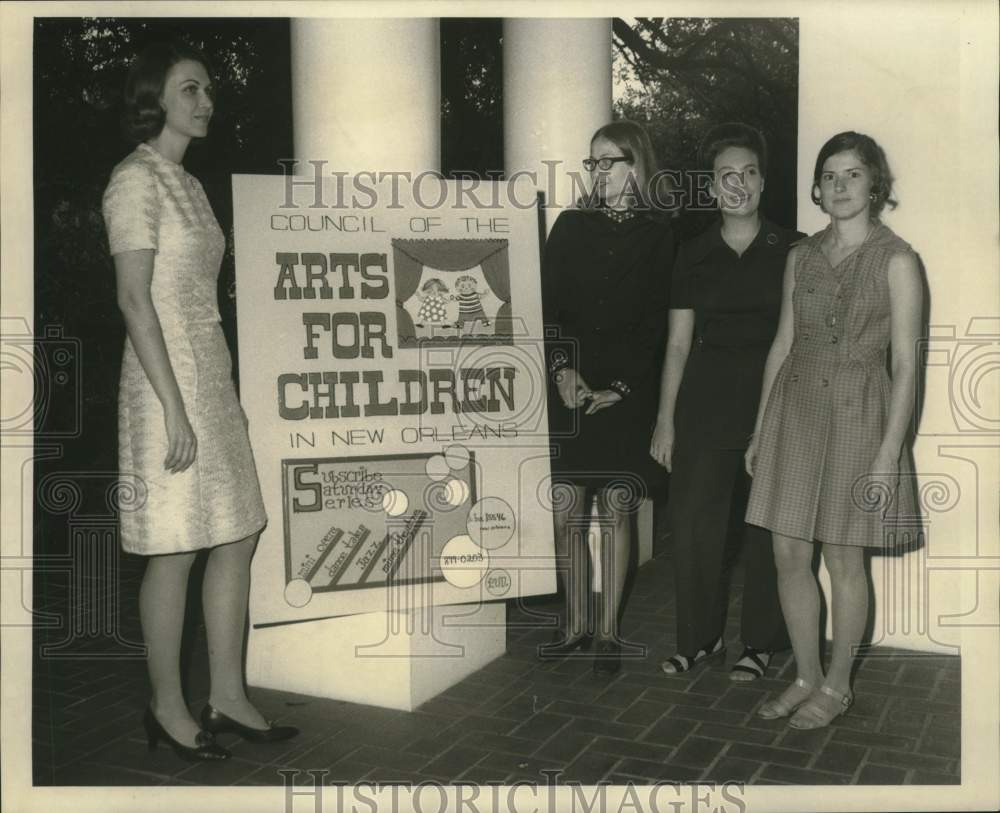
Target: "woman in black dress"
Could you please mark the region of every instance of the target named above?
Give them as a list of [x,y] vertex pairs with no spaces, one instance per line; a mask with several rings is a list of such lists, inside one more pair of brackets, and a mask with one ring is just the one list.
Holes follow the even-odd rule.
[[746,567],[742,614],[743,651],[729,674],[733,680],[753,680],[764,675],[774,652],[790,646],[778,599],[770,532],[741,522],[736,534],[728,532],[733,495],[750,487],[742,462],[753,428],[767,352],[777,329],[785,261],[791,243],[803,236],[765,220],[758,211],[767,165],[767,146],[761,134],[745,124],[722,124],[708,133],[702,144],[701,165],[713,171],[712,194],[716,197],[721,217],[706,231],[679,248],[674,276],[659,413],[649,453],[671,473],[669,523],[674,563],[677,609],[677,652],[661,665],[666,674],[680,674],[707,660],[725,655],[723,635],[727,613],[729,574],[737,552],[726,541],[752,536],[745,548]]
[[617,626],[631,550],[633,513],[647,492],[646,480],[657,474],[646,449],[656,407],[658,360],[666,319],[674,240],[668,220],[649,193],[656,174],[652,145],[643,127],[631,121],[617,121],[600,128],[591,139],[590,156],[582,162],[590,175],[594,190],[588,203],[562,213],[552,228],[543,256],[543,281],[548,363],[551,382],[549,401],[556,550],[567,603],[565,628],[558,630],[552,643],[540,648],[540,655],[559,655],[591,646],[587,617],[589,590],[587,536],[592,501],[596,498],[601,528],[601,600],[596,631],[598,642],[594,668],[597,673],[613,674],[620,668],[621,646]]

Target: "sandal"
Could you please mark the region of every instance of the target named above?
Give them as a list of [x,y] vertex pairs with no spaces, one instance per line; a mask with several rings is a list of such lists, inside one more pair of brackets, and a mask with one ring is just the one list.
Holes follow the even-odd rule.
[[[767,702],[758,710],[757,715],[760,719],[771,720],[787,717],[809,699],[812,695],[813,686],[800,678],[796,678],[793,684],[780,695],[777,699]],[[793,687],[798,687],[806,692],[801,699],[795,702],[791,702],[784,698]]]
[[[745,645],[743,652],[730,671],[729,679],[738,682],[751,682],[764,676],[775,652],[767,650],[758,650]],[[740,677],[745,674],[750,677]]]
[[809,701],[801,705],[798,710],[789,722],[791,727],[801,730],[810,730],[828,726],[835,718],[846,713],[854,701],[851,692],[841,693],[828,686],[824,685],[819,688],[818,693],[830,697],[838,704],[832,707],[829,701],[825,701],[815,693],[809,697]]
[[720,635],[712,644],[697,651],[693,657],[680,654],[673,655],[661,664],[662,671],[669,675],[675,675],[687,672],[697,665],[724,654],[725,648]]

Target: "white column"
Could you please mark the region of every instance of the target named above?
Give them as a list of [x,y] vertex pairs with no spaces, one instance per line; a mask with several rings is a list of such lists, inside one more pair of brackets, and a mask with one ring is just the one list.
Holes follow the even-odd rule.
[[[581,19],[506,19],[503,30],[504,132],[505,165],[508,177],[516,171],[537,172],[538,186],[545,191],[547,204],[567,205],[573,201],[570,173],[583,173],[580,162],[588,153],[590,137],[596,129],[611,120],[612,84],[612,35],[610,18]],[[551,227],[559,210],[548,209],[546,226]],[[554,167],[544,162],[561,162]]]
[[295,19],[291,24],[293,107],[295,153],[298,160],[326,159],[336,163],[336,169],[350,172],[371,171],[420,171],[440,169],[440,75],[439,22],[437,18],[371,19]]
[[[329,160],[327,171],[421,172],[440,168],[440,84],[439,23],[437,19],[293,20],[291,28],[295,157],[300,160]],[[248,680],[251,685],[408,710],[413,709],[505,652],[506,643],[505,604],[493,603],[480,606],[430,607],[409,611],[390,610],[251,630],[248,648]],[[392,607],[392,596],[387,594],[387,607]]]

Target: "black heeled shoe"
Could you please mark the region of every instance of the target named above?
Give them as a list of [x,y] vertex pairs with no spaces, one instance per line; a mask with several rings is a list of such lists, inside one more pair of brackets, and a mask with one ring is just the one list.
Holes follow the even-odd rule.
[[577,650],[586,651],[592,646],[593,636],[589,633],[584,633],[571,637],[567,637],[558,629],[554,634],[551,643],[539,645],[537,650],[539,658],[558,657],[565,655]]
[[616,674],[621,668],[621,646],[618,642],[611,640],[603,640],[598,642],[594,657],[593,670],[596,675],[608,676]]
[[242,724],[208,704],[201,711],[201,723],[206,730],[214,734],[227,733],[234,733],[251,742],[266,743],[283,741],[297,736],[300,732],[298,728],[293,726],[276,726],[270,723],[267,729],[258,729]]
[[143,717],[143,724],[147,737],[149,751],[153,751],[161,739],[165,741],[179,757],[189,762],[206,761],[222,761],[231,758],[231,752],[214,743],[214,737],[210,732],[202,730],[196,736],[196,747],[185,746],[172,737],[166,730],[148,706]]

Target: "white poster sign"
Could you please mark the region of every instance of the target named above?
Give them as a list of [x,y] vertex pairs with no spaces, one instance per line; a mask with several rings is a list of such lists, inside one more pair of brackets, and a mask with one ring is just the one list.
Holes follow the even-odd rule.
[[396,173],[384,179],[325,175],[317,164],[315,177],[234,176],[234,199],[241,393],[269,519],[254,560],[250,613],[256,625],[427,605],[471,602],[553,592],[552,525],[548,501],[549,466],[539,265],[539,220],[532,190],[497,182],[470,190],[428,176],[406,185]]

